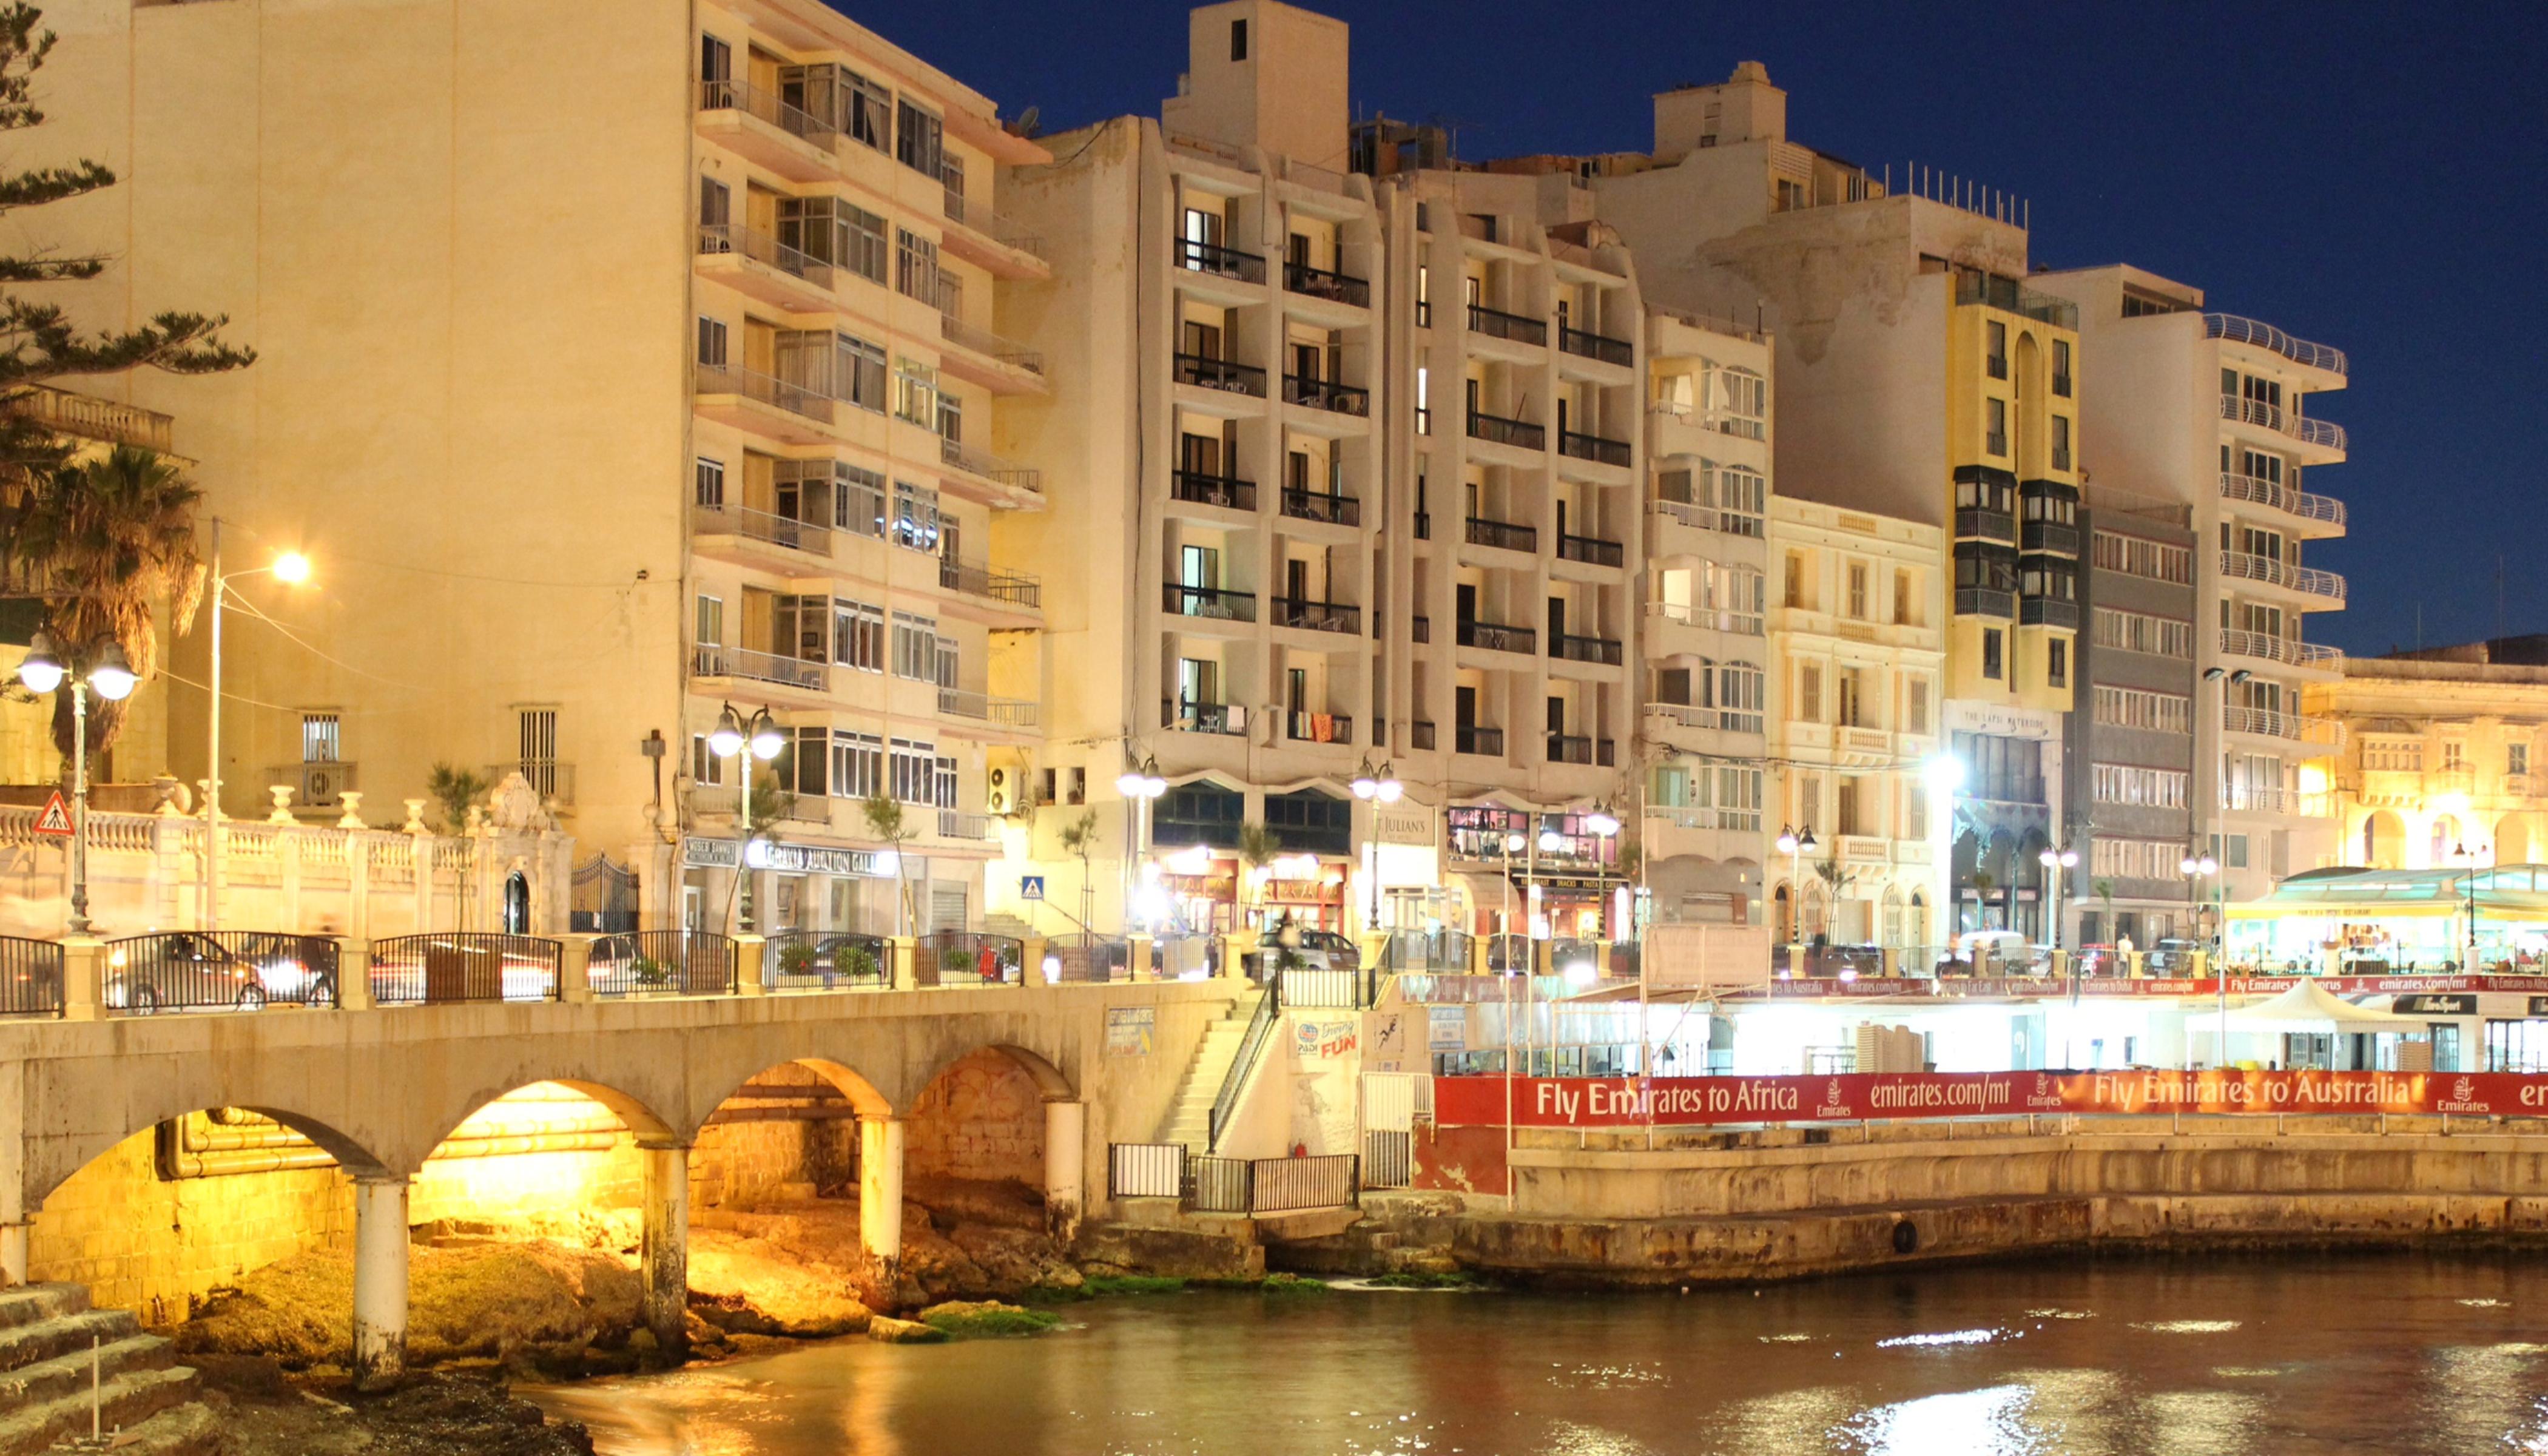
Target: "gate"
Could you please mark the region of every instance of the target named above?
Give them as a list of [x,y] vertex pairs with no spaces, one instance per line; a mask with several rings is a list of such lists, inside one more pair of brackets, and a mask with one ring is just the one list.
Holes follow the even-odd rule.
[[1187,1175],[1188,1148],[1178,1143],[1112,1143],[1109,1147],[1108,1184],[1110,1198],[1155,1197],[1160,1198],[1182,1198]]
[[571,929],[578,933],[612,934],[637,931],[639,918],[639,877],[635,869],[615,865],[606,855],[598,854],[572,871]]

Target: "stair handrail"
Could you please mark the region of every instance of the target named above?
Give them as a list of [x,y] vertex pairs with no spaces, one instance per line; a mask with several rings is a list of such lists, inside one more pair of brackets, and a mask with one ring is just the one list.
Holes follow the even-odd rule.
[[1278,968],[1268,974],[1265,989],[1225,1077],[1209,1116],[1207,1153],[1217,1153],[1224,1130],[1275,1025],[1279,1024],[1282,971]]

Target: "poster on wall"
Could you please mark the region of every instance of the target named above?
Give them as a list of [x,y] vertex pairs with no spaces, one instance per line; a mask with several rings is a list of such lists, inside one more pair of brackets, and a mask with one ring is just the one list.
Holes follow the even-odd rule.
[[1386,1009],[1367,1013],[1363,1030],[1365,1071],[1399,1071],[1405,1069],[1405,1061],[1410,1051],[1410,1013],[1403,1009]]
[[1156,1011],[1155,1007],[1118,1007],[1107,1009],[1105,1054],[1112,1056],[1147,1056],[1151,1054],[1154,1040]]
[[1465,1006],[1435,1006],[1428,1008],[1428,1049],[1439,1051],[1458,1051],[1466,1049],[1467,1012]]
[[1332,1021],[1303,1021],[1296,1024],[1294,1030],[1294,1052],[1297,1059],[1304,1061],[1325,1061],[1353,1055],[1359,1048],[1359,1029],[1354,1021],[1336,1020]]

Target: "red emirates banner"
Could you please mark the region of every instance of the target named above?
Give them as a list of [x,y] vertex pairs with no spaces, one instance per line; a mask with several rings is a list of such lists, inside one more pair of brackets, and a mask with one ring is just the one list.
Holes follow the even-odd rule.
[[[2075,979],[1949,976],[1908,978],[1864,977],[1846,981],[1830,977],[1775,980],[1757,986],[1729,990],[1728,997],[1814,998],[1900,998],[1904,997],[2052,999],[2076,995],[2093,998],[2215,996],[2221,989],[2218,979],[2082,976]],[[2279,994],[2306,979],[2336,996],[2448,992],[2548,993],[2548,976],[2477,974],[2400,974],[2309,977],[2231,977],[2228,989],[2232,996]]]
[[2548,1075],[2506,1074],[2218,1070],[2197,1071],[1935,1073],[1660,1078],[1507,1078],[1496,1076],[1446,1076],[1433,1079],[1435,1120],[1441,1126],[1503,1126],[1509,1117],[1515,1127],[1571,1129],[1700,1126],[1966,1117],[2173,1113],[2309,1115],[2352,1113],[2548,1115]]

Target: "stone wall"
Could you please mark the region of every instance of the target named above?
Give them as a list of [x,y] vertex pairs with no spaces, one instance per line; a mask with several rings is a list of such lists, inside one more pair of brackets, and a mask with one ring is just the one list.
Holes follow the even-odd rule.
[[1042,1192],[1045,1169],[1044,1115],[1041,1092],[1032,1076],[1004,1052],[986,1046],[953,1062],[923,1090],[911,1109],[905,1143],[906,1177],[946,1177],[1013,1181]]

